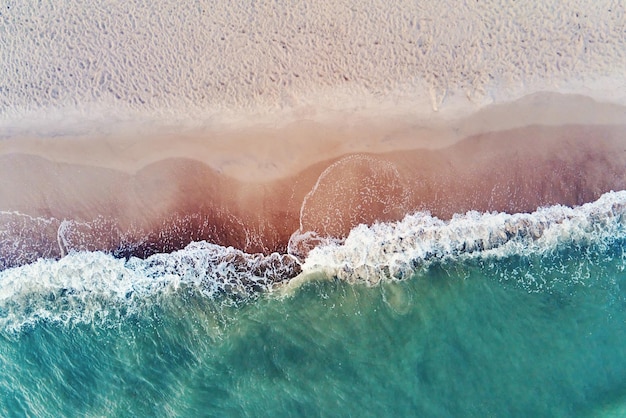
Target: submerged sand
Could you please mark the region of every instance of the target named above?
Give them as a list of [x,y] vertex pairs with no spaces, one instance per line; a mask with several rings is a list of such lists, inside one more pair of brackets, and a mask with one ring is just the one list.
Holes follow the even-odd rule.
[[[470,210],[484,211],[529,212],[541,206],[563,204],[572,206],[592,201],[607,191],[626,189],[626,109],[620,106],[598,103],[583,96],[533,95],[517,102],[484,109],[471,116],[454,121],[418,121],[400,116],[367,117],[356,115],[337,121],[297,120],[279,125],[217,131],[187,132],[175,140],[169,135],[150,139],[121,135],[114,138],[61,138],[50,141],[30,137],[3,141],[0,156],[0,248],[3,267],[24,264],[41,256],[58,257],[76,250],[107,250],[121,256],[142,256],[181,248],[192,241],[204,240],[250,252],[286,252],[291,236],[311,232],[316,237],[344,237],[357,224],[399,220],[409,213],[426,210],[443,219]],[[315,239],[291,247],[296,255],[304,255]]]

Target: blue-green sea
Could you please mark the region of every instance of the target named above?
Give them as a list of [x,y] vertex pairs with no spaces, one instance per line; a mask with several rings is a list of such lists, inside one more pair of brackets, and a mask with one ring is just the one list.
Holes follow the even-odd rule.
[[[103,253],[81,253],[0,272],[0,417],[72,417],[333,416],[506,417],[597,417],[626,415],[626,244],[623,207],[612,201],[610,210],[600,213],[597,205],[584,213],[585,226],[573,228],[578,211],[545,227],[533,239],[517,234],[490,246],[484,240],[478,249],[465,245],[443,248],[441,230],[454,222],[436,225],[439,250],[419,260],[414,255],[411,272],[396,275],[387,267],[377,281],[354,270],[350,278],[319,266],[311,267],[289,283],[244,295],[211,290],[206,277],[193,281],[188,270],[170,270],[159,278],[142,270],[143,279],[119,271],[122,267],[139,275],[136,260],[117,260]],[[493,225],[495,214],[465,217],[461,221]],[[559,239],[547,240],[558,231]]]

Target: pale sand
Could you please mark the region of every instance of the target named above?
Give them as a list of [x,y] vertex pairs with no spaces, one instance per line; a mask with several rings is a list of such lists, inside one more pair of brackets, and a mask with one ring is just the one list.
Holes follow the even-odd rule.
[[[99,2],[22,0],[2,14],[0,40],[0,127],[23,132],[62,126],[69,120],[92,128],[96,122],[155,121],[164,119],[184,124],[199,121],[277,121],[292,113],[307,118],[339,110],[373,109],[388,113],[430,117],[435,112],[454,115],[472,113],[484,105],[505,103],[534,92],[545,90],[584,94],[626,105],[626,5],[621,0],[545,0],[541,1],[475,0],[359,0],[321,0],[314,2],[277,1],[251,5],[248,0],[221,1],[197,0],[190,4],[176,0],[148,2],[142,0],[112,1],[104,8]],[[75,130],[71,122],[65,128]]]
[[[0,156],[0,249],[6,266],[31,261],[41,255],[56,257],[73,250],[118,250],[118,255],[143,255],[181,248],[190,241],[205,239],[218,244],[234,246],[249,252],[285,251],[291,235],[299,229],[323,236],[343,237],[357,224],[397,220],[414,211],[425,210],[444,218],[469,210],[488,211],[529,212],[540,206],[556,204],[577,205],[597,199],[605,191],[626,189],[626,123],[618,124],[625,109],[591,102],[583,98],[566,97],[575,113],[564,112],[561,119],[547,115],[535,97],[519,104],[490,108],[447,128],[410,125],[410,121],[362,120],[362,124],[335,124],[317,125],[304,121],[272,130],[242,131],[217,144],[205,138],[187,138],[182,146],[165,142],[118,142],[106,152],[100,141],[69,141],[63,145],[33,147],[30,141],[9,141]],[[215,162],[225,158],[232,158],[232,167]],[[439,132],[436,143],[429,140],[428,133]],[[223,154],[213,161],[213,149]],[[538,124],[515,126],[532,120]],[[257,139],[265,134],[266,142]]]

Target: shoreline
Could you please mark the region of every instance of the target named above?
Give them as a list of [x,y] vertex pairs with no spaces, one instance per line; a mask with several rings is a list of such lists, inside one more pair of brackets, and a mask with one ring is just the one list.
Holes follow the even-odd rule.
[[[190,242],[203,240],[253,253],[286,252],[291,239],[312,232],[295,252],[305,253],[326,237],[344,238],[356,224],[400,220],[407,214],[425,210],[445,220],[470,210],[514,213],[535,211],[538,207],[559,204],[574,206],[593,201],[606,191],[626,189],[626,119],[622,119],[624,108],[569,96],[541,95],[527,98],[512,112],[514,105],[485,109],[442,130],[436,125],[380,123],[377,130],[367,126],[313,124],[306,120],[297,127],[303,134],[290,143],[295,129],[282,130],[285,143],[276,140],[269,128],[257,136],[247,130],[238,131],[239,138],[221,150],[232,160],[210,152],[221,148],[213,142],[194,141],[153,146],[149,139],[126,154],[110,144],[87,140],[57,144],[57,137],[49,141],[49,147],[37,148],[38,142],[13,141],[11,149],[4,141],[0,158],[0,247],[6,266],[32,261],[41,256],[59,257],[73,250],[106,250],[123,257],[134,255],[142,257],[183,248]],[[568,106],[547,114],[544,107],[553,108],[555,97]],[[88,155],[103,159],[116,157],[99,167]],[[145,149],[150,158],[134,160]],[[258,147],[259,135],[265,135],[267,140]],[[39,150],[39,157],[24,151]],[[245,158],[233,160],[239,151]],[[579,124],[561,124],[576,119]],[[355,132],[367,133],[365,140]],[[431,132],[440,132],[434,141]],[[518,112],[525,105],[528,113]]]

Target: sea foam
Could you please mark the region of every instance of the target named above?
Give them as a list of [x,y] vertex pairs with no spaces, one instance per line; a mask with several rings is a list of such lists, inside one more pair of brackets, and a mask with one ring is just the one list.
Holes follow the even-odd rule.
[[626,191],[606,193],[594,202],[573,208],[558,205],[539,209],[535,212],[514,214],[468,212],[444,221],[425,213],[408,214],[402,221],[359,226],[353,229],[345,240],[323,244],[313,249],[302,263],[295,257],[287,254],[247,254],[231,247],[224,247],[205,242],[194,242],[182,250],[154,255],[145,259],[134,258],[122,259],[100,252],[72,252],[59,260],[41,259],[33,263],[0,271],[0,329],[18,330],[29,324],[45,321],[68,323],[85,322],[101,322],[131,315],[161,296],[186,291],[208,298],[240,300],[281,287],[296,276],[324,277],[371,285],[384,281],[408,278],[418,271],[427,269],[435,263],[475,260],[503,259],[507,257],[550,254],[566,248],[590,245],[607,245],[626,237]]
[[353,229],[343,243],[330,242],[314,248],[308,255],[302,267],[305,273],[319,271],[329,276],[353,282],[377,283],[386,278],[402,279],[411,275],[418,269],[425,268],[435,262],[481,258],[502,258],[510,256],[548,253],[567,246],[602,242],[623,238],[626,234],[626,191],[605,193],[597,201],[573,208],[559,205],[539,209],[530,214],[480,213],[473,211],[455,216],[449,221],[441,220],[426,213],[409,214],[401,222],[375,224],[371,226],[361,225]]
[[147,304],[154,303],[153,298],[185,290],[209,298],[217,298],[225,295],[229,301],[244,299],[259,292],[271,290],[275,285],[300,273],[300,267],[294,257],[275,253],[268,256],[260,254],[247,254],[230,247],[224,247],[204,242],[196,242],[188,245],[185,249],[171,253],[157,254],[145,259],[132,258],[124,260],[102,252],[73,252],[59,260],[41,259],[34,263],[0,272],[0,329],[15,330],[42,320],[63,323],[105,322],[136,314]]

